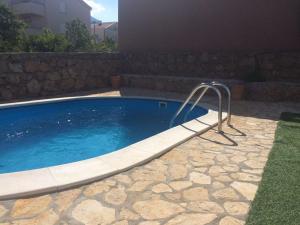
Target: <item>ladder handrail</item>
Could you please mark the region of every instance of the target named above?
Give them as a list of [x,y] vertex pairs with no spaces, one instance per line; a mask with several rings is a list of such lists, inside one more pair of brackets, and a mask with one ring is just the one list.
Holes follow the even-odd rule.
[[231,91],[228,86],[224,84],[219,82],[214,81],[213,80],[212,85],[217,86],[223,87],[227,93],[228,97],[228,106],[227,111],[228,109],[227,116],[227,125],[230,126],[231,124],[231,117],[232,113],[231,112],[231,97],[232,99]]
[[188,112],[187,111],[184,117],[184,121],[183,119],[184,123],[186,121],[188,116],[198,104],[201,100],[208,90],[210,88],[206,87],[201,93],[198,98],[194,103],[191,108],[190,108]]
[[[213,81],[212,83],[211,81],[211,85],[216,86],[223,87],[226,91],[228,95],[228,106],[227,111],[228,109],[227,118],[227,123],[230,127],[231,119],[231,92],[229,88],[226,85],[219,82],[217,82]],[[205,95],[208,90],[208,88],[205,88],[198,98],[194,103],[187,113],[186,113],[184,118],[184,122],[186,121],[188,116],[198,104],[201,100],[204,95]]]
[[175,120],[179,115],[192,98],[200,89],[205,88],[205,90],[200,94],[200,98],[199,102],[201,99],[208,89],[212,89],[213,90],[217,93],[219,100],[218,119],[218,131],[221,132],[222,130],[222,95],[219,89],[212,85],[211,84],[201,83],[201,84],[196,87],[195,87],[191,93],[172,118],[170,122],[170,127],[173,125]]

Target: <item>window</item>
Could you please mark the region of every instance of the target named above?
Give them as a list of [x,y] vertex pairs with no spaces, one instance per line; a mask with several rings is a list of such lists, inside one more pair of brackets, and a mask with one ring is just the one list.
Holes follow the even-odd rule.
[[59,11],[62,13],[66,13],[66,2],[65,1],[61,1],[59,4]]

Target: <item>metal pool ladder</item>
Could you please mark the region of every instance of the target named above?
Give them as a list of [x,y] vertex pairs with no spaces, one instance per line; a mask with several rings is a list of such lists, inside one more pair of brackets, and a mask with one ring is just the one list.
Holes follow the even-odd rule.
[[208,83],[202,83],[193,89],[193,90],[185,101],[174,115],[171,120],[170,123],[170,127],[172,127],[176,119],[180,114],[193,97],[194,97],[199,90],[203,89],[199,96],[192,106],[187,112],[184,117],[184,122],[185,122],[189,114],[197,105],[201,100],[206,93],[210,89],[214,90],[217,93],[219,101],[218,108],[218,132],[222,132],[222,96],[221,92],[218,88],[224,88],[227,93],[228,97],[228,106],[227,123],[230,127],[231,121],[231,92],[229,88],[225,84],[218,82],[212,81],[214,82]]

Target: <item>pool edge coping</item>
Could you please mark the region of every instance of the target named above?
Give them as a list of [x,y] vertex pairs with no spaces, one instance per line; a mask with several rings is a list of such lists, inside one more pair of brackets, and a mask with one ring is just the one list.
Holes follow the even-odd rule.
[[[0,200],[6,200],[32,196],[42,194],[59,191],[70,188],[90,183],[128,170],[134,167],[142,165],[164,154],[175,147],[198,135],[203,133],[217,125],[218,121],[218,114],[215,107],[208,104],[198,104],[208,109],[208,113],[193,120],[162,132],[114,152],[93,158],[76,162],[38,169],[11,173],[0,174],[0,181],[6,185],[0,185]],[[163,100],[182,102],[181,100],[176,99],[152,97],[126,96],[99,96],[90,95],[83,96],[59,98],[12,103],[1,104],[0,108],[8,108],[17,106],[32,105],[73,100],[105,98],[129,98],[142,99]],[[227,117],[227,113],[223,112],[222,116],[223,122]]]

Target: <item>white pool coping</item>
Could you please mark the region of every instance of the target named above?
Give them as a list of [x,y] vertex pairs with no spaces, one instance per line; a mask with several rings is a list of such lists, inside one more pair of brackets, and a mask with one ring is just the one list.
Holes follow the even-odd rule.
[[[208,113],[198,118],[150,137],[124,148],[114,152],[86,160],[50,167],[39,169],[10,173],[0,174],[0,200],[5,200],[26,197],[58,191],[99,180],[122,172],[134,167],[145,163],[160,156],[176,146],[195,136],[205,132],[218,124],[218,113],[215,108],[206,104],[199,104],[204,108],[208,109]],[[15,103],[1,104],[0,109],[20,106],[40,104],[72,100],[106,98],[130,98],[149,99],[167,101],[173,101],[182,102],[179,100],[160,98],[109,96],[81,96],[77,97],[72,97],[30,101]],[[227,119],[227,113],[223,112],[223,120]]]

